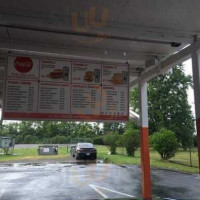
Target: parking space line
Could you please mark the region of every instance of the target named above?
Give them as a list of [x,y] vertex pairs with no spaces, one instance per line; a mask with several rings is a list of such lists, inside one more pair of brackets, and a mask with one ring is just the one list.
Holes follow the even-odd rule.
[[5,189],[1,189],[3,190],[0,190],[0,198],[4,195],[5,191]]
[[109,197],[107,196],[98,189],[97,190],[96,186],[92,185],[88,185],[92,188],[99,194],[106,199]]
[[125,193],[120,192],[110,189],[99,186],[93,185],[95,188],[100,188],[108,191],[122,195],[127,196],[133,198],[134,198],[136,197]]

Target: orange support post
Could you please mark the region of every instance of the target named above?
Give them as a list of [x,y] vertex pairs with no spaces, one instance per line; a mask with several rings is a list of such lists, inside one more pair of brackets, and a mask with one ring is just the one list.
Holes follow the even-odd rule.
[[149,140],[149,132],[148,127],[141,127],[140,133],[141,141],[141,165],[142,175],[141,179],[142,183],[142,195],[144,200],[151,200],[151,180],[150,167],[150,163]]
[[199,160],[198,158],[199,164],[199,175],[200,173],[200,118],[196,120],[197,135],[198,151],[198,156]]
[[151,183],[150,164],[150,159],[149,142],[149,138],[148,119],[148,114],[147,95],[147,84],[146,82],[144,83],[140,83],[140,124],[141,128],[140,129],[140,135],[141,147],[140,145],[141,153],[141,172],[142,178],[141,176],[142,186],[142,196],[144,200],[152,200],[151,191]]

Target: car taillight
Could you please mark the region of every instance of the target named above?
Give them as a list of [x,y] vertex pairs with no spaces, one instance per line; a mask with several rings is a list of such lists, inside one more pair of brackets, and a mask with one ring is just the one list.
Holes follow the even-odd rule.
[[77,152],[81,152],[85,150],[83,149],[79,148],[81,149],[77,149]]

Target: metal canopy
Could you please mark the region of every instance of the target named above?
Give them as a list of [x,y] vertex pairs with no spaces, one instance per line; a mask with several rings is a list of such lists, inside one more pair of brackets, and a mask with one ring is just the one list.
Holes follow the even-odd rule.
[[[144,0],[131,0],[127,1],[117,0],[89,0],[85,1],[75,0],[69,0],[51,1],[43,0],[38,2],[31,0],[28,1],[24,0],[14,2],[2,0],[0,8],[0,35],[1,39],[0,42],[2,48],[9,48],[39,51],[86,56],[121,59],[124,60],[147,60],[154,57],[165,57],[181,49],[192,41],[193,35],[197,35],[200,29],[200,25],[196,19],[200,16],[199,12],[200,6],[198,0],[189,1],[185,0],[174,1]],[[171,47],[171,42],[181,43],[180,47]],[[92,10],[94,15],[96,24],[92,24]],[[75,24],[76,14],[78,17],[78,25]],[[101,38],[95,38],[95,34],[101,35]],[[101,23],[103,17],[105,23]]]
[[[148,115],[147,92],[147,81],[192,56],[193,58],[193,67],[198,72],[194,74],[195,84],[195,100],[200,99],[199,92],[199,67],[200,54],[197,52],[200,48],[200,41],[197,40],[200,35],[200,4],[199,0],[129,0],[52,0],[20,0],[16,1],[8,0],[6,1],[0,0],[0,53],[4,54],[13,53],[57,57],[72,57],[102,61],[115,61],[123,63],[127,61],[130,65],[130,88],[139,85],[140,97],[140,118],[133,112],[129,112],[136,121],[140,120],[141,134],[142,195],[144,200],[151,200],[151,186],[148,135]],[[3,84],[3,72],[6,66],[4,57],[0,56],[0,105],[1,101]],[[196,101],[197,128],[199,145],[199,167],[200,165],[200,129],[199,102]]]
[[[160,71],[155,69],[161,61],[165,61],[169,56],[179,51],[189,44],[193,42],[194,35],[199,35],[200,29],[200,25],[196,19],[200,18],[200,4],[198,0],[176,0],[163,1],[157,0],[93,0],[82,1],[80,0],[66,0],[52,1],[42,0],[38,1],[32,0],[22,0],[14,2],[10,0],[5,1],[0,0],[0,53],[7,54],[8,52],[17,53],[44,55],[58,57],[66,57],[71,56],[84,59],[126,62],[130,63],[130,75],[131,87],[137,86],[139,80],[138,76],[150,79],[156,72]],[[1,74],[0,79],[0,95],[2,92],[3,76]],[[4,66],[2,59],[1,67]]]
[[[137,86],[139,79],[138,77],[148,80],[160,72],[159,67],[164,62],[163,70],[168,69],[167,58],[193,42],[194,35],[198,36],[200,33],[200,25],[197,19],[200,19],[200,5],[199,0],[176,0],[178,1],[170,0],[166,1],[154,0],[89,0],[85,1],[77,0],[66,0],[52,1],[42,0],[38,1],[30,0],[22,0],[14,2],[10,0],[5,1],[0,0],[0,53],[18,53],[44,55],[58,57],[66,57],[71,56],[84,59],[126,62],[130,63],[130,75],[131,87]],[[175,59],[171,58],[169,67],[178,61],[182,61],[182,55]],[[2,76],[0,76],[1,80],[1,89],[2,87]],[[192,52],[188,51],[186,56]],[[2,62],[1,66],[4,66]]]

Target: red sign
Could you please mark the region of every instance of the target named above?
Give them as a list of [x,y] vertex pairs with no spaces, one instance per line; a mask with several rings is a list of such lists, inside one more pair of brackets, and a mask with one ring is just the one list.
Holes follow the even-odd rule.
[[33,63],[30,57],[16,57],[15,62],[14,60],[14,65],[16,70],[22,73],[26,73],[30,71],[31,71],[32,67],[33,67]]

